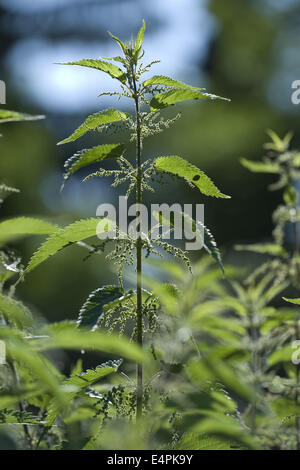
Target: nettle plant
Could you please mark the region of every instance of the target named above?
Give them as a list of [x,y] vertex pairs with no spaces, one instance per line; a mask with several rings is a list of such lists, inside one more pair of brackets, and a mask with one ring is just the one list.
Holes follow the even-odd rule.
[[[116,325],[123,331],[128,320],[133,319],[135,324],[133,336],[139,346],[143,346],[143,337],[146,332],[154,332],[157,324],[156,312],[157,304],[152,294],[142,287],[142,270],[143,257],[153,253],[159,255],[160,248],[186,262],[191,270],[186,252],[166,242],[161,234],[154,239],[150,239],[151,231],[142,234],[141,207],[144,191],[154,191],[152,183],[159,180],[162,173],[168,173],[185,179],[189,185],[199,190],[204,195],[223,198],[230,197],[221,193],[208,176],[198,168],[178,156],[163,156],[143,161],[142,152],[145,139],[170,127],[179,119],[180,113],[168,120],[161,115],[162,110],[183,101],[203,99],[214,100],[227,100],[218,96],[207,93],[202,89],[190,86],[168,77],[159,74],[143,81],[143,76],[157,60],[145,65],[141,62],[145,54],[142,46],[145,28],[145,21],[135,40],[125,44],[118,38],[111,35],[120,47],[122,55],[103,59],[84,59],[63,64],[86,67],[102,71],[120,82],[120,92],[103,92],[101,95],[117,96],[118,100],[125,98],[132,100],[135,111],[134,115],[112,108],[91,115],[67,138],[61,141],[59,145],[75,141],[89,131],[95,130],[114,135],[119,131],[127,130],[129,134],[128,142],[135,142],[136,146],[135,162],[130,162],[125,156],[126,144],[122,143],[106,144],[79,151],[65,162],[64,182],[78,170],[87,165],[115,158],[119,168],[114,170],[108,170],[101,168],[87,176],[84,181],[94,177],[113,176],[113,186],[128,182],[127,197],[135,190],[136,216],[136,236],[117,232],[114,238],[115,248],[107,256],[119,265],[119,285],[101,287],[92,293],[80,311],[78,325],[95,329],[99,326],[110,326],[112,330]],[[95,232],[95,220],[77,222],[62,232],[64,243],[82,240],[92,234],[87,228]],[[136,289],[132,291],[124,291],[122,273],[124,264],[136,266]],[[143,371],[142,364],[137,364],[137,389],[136,412],[137,417],[141,416],[143,405]],[[214,240],[208,229],[204,228],[204,247],[221,266],[221,259]],[[30,270],[51,254],[48,250],[53,242],[51,238],[34,256],[26,270]],[[98,233],[108,232],[114,228],[112,223],[104,218],[97,228]],[[157,214],[156,230],[163,227],[161,215]],[[112,308],[103,315],[103,306],[115,301]],[[200,232],[199,221],[193,221],[193,230]],[[111,239],[107,238],[99,247],[101,249]]]
[[[30,448],[100,448],[106,445],[102,425],[114,422],[111,418],[125,417],[128,423],[135,416],[142,425],[141,417],[152,407],[151,385],[160,374],[151,362],[143,344],[148,334],[153,342],[144,343],[155,359],[154,337],[158,338],[167,314],[166,299],[177,299],[179,291],[173,284],[158,285],[151,291],[144,288],[143,259],[151,254],[161,255],[162,250],[177,257],[191,267],[187,253],[164,240],[163,235],[164,220],[162,214],[156,214],[160,235],[151,239],[151,233],[142,233],[140,215],[144,191],[153,190],[152,185],[165,173],[185,179],[189,185],[207,196],[227,198],[200,169],[177,156],[161,156],[143,162],[142,151],[145,138],[160,132],[174,123],[179,118],[166,119],[159,113],[167,107],[186,100],[201,99],[215,100],[224,99],[164,76],[156,76],[143,80],[142,76],[153,64],[143,65],[141,61],[144,54],[142,47],[145,22],[135,39],[126,44],[114,36],[121,49],[123,55],[103,60],[87,59],[69,63],[103,71],[121,83],[117,97],[131,99],[136,113],[132,115],[116,109],[109,109],[92,114],[71,136],[58,144],[75,141],[89,131],[96,130],[115,135],[118,130],[128,130],[128,141],[136,144],[135,162],[131,162],[124,157],[126,145],[122,143],[106,144],[79,151],[65,163],[64,183],[79,169],[114,157],[120,168],[113,170],[100,169],[87,177],[114,176],[114,185],[128,182],[127,197],[132,191],[135,196],[137,233],[135,237],[122,233],[111,219],[98,217],[81,220],[62,228],[48,222],[28,217],[18,217],[0,222],[0,240],[3,274],[0,279],[0,311],[1,315],[0,336],[6,347],[6,362],[1,383],[0,406],[0,423],[21,423],[24,428],[21,445]],[[118,284],[103,286],[92,292],[80,310],[77,322],[67,321],[51,324],[38,321],[26,306],[16,298],[16,286],[34,269],[67,246],[76,245],[87,250],[87,256],[102,254],[108,242],[114,243],[114,249],[106,255],[118,265]],[[93,369],[83,370],[81,359],[75,364],[69,375],[63,374],[49,357],[48,351],[58,349],[100,352],[124,358],[137,364],[137,384],[120,370],[121,360],[109,361]],[[18,236],[47,235],[47,239],[34,254],[25,268],[20,258],[9,256],[12,252],[7,246]],[[190,221],[195,234],[203,238],[203,246],[220,268],[219,276],[223,275],[220,255],[213,237],[202,221]],[[136,272],[135,289],[124,290],[122,271],[124,265],[134,266]],[[166,426],[174,413],[172,409],[163,410],[159,404],[154,425],[159,432],[161,416]],[[108,388],[97,383],[109,374],[118,385]],[[135,439],[143,439],[142,426],[129,431]],[[86,240],[96,236],[103,239],[95,245],[89,245]],[[133,324],[131,341],[121,333],[128,329]],[[147,382],[143,383],[143,367],[147,364]],[[3,187],[3,194],[13,190]],[[152,445],[158,445],[158,439],[154,438]],[[163,332],[168,330],[166,321]],[[189,216],[181,214],[182,220]],[[237,435],[235,427],[233,437]]]
[[[300,449],[299,392],[299,365],[297,345],[300,337],[299,328],[299,311],[286,305],[275,308],[272,304],[285,291],[299,295],[299,239],[298,226],[300,219],[298,203],[298,194],[294,186],[300,177],[300,151],[290,149],[292,134],[288,133],[282,140],[274,131],[267,132],[272,140],[264,145],[267,152],[262,161],[252,161],[242,158],[241,163],[252,172],[278,175],[278,180],[269,186],[270,191],[281,190],[283,195],[282,203],[274,210],[273,217],[275,227],[273,231],[273,241],[269,243],[236,246],[237,250],[245,250],[266,255],[270,258],[256,269],[246,280],[244,284],[232,283],[234,295],[223,298],[224,306],[230,308],[240,319],[241,324],[245,327],[244,333],[240,340],[249,354],[246,367],[247,380],[255,392],[255,397],[242,414],[243,419],[254,435],[259,435],[265,448]],[[291,304],[299,304],[299,299],[289,299],[283,298]]]

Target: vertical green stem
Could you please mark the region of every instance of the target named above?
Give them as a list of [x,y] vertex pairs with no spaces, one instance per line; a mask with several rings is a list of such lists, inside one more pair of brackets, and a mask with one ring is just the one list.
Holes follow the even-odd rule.
[[[133,72],[133,80],[134,96],[136,112],[136,165],[137,173],[136,198],[137,210],[141,216],[140,206],[142,202],[142,184],[141,161],[141,152],[142,148],[141,135],[141,127],[139,111],[139,100],[135,78],[135,74]],[[137,343],[141,348],[143,345],[143,334],[142,311],[142,284],[141,280],[142,272],[142,241],[140,233],[136,243],[136,273],[137,309]],[[137,366],[137,392],[136,415],[138,421],[142,414],[143,398],[143,366],[141,362]]]

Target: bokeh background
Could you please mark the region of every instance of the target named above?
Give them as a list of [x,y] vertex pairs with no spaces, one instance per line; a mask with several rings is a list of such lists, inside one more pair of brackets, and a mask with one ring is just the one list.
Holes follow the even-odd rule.
[[[235,243],[250,243],[269,239],[272,229],[271,213],[280,200],[280,194],[267,192],[267,185],[273,181],[273,176],[252,175],[240,165],[239,158],[259,159],[263,153],[262,146],[266,139],[265,129],[272,128],[281,135],[290,130],[294,131],[293,147],[300,147],[300,107],[291,103],[291,83],[300,78],[299,34],[300,30],[300,3],[295,0],[121,0],[0,0],[0,79],[7,83],[7,109],[47,115],[46,121],[3,124],[1,131],[4,135],[0,142],[0,181],[20,189],[21,194],[12,196],[2,208],[1,218],[23,215],[36,215],[63,225],[82,217],[94,217],[98,203],[115,201],[121,189],[111,189],[109,180],[92,179],[81,185],[85,170],[72,178],[60,194],[63,162],[77,150],[106,141],[100,134],[94,133],[66,146],[57,147],[56,143],[77,127],[89,113],[119,104],[112,98],[97,98],[99,92],[116,89],[117,83],[97,71],[54,65],[59,62],[119,54],[118,47],[107,34],[108,29],[125,41],[138,31],[144,18],[147,25],[145,38],[146,60],[161,59],[161,63],[152,67],[152,73],[169,75],[233,100],[229,104],[222,102],[193,103],[177,106],[175,110],[184,111],[184,117],[163,134],[150,138],[146,143],[145,157],[177,154],[196,164],[210,176],[224,193],[233,195],[231,200],[216,200],[205,198],[182,183],[171,183],[147,197],[149,202],[205,203],[205,220],[223,251],[226,261],[244,265],[255,262],[255,258],[240,253],[236,255],[233,249]],[[34,309],[52,321],[76,317],[80,306],[92,290],[113,280],[115,276],[110,266],[103,257],[96,256],[83,262],[86,253],[77,247],[67,249],[32,273],[18,288],[19,295]],[[36,237],[15,244],[27,261],[42,239]],[[128,112],[128,104],[125,100],[120,106]]]

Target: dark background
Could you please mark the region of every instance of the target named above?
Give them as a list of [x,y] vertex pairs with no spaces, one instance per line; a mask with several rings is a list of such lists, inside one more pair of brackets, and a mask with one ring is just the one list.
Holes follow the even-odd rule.
[[[12,196],[2,208],[1,218],[22,215],[36,215],[63,225],[82,217],[94,217],[98,203],[115,201],[118,194],[124,194],[124,188],[111,189],[109,180],[94,179],[84,184],[80,182],[86,171],[72,178],[67,184],[63,193],[59,193],[64,160],[80,149],[113,139],[94,134],[65,146],[57,147],[56,142],[69,135],[89,114],[108,107],[119,107],[115,99],[97,98],[99,92],[115,89],[116,83],[97,71],[54,65],[59,62],[119,54],[118,48],[106,33],[108,29],[125,41],[137,33],[144,17],[147,25],[145,37],[146,60],[162,59],[161,63],[152,67],[152,74],[165,74],[201,87],[213,93],[231,98],[231,103],[218,102],[194,103],[178,106],[165,113],[172,115],[178,110],[184,111],[184,117],[169,130],[146,141],[144,156],[179,155],[196,164],[210,176],[224,193],[232,195],[232,200],[217,200],[205,198],[182,183],[171,183],[146,198],[151,202],[205,203],[205,223],[210,227],[228,262],[234,262],[244,266],[254,260],[243,254],[234,255],[233,244],[269,240],[272,229],[271,213],[280,200],[280,193],[269,193],[267,187],[274,177],[251,174],[239,164],[239,158],[259,159],[263,153],[262,146],[267,138],[265,132],[270,127],[283,136],[289,130],[294,131],[293,147],[300,146],[299,107],[291,103],[291,83],[300,78],[299,34],[300,30],[300,4],[295,0],[212,0],[208,1],[192,0],[84,0],[0,0],[0,78],[7,83],[7,105],[3,108],[46,115],[45,121],[1,125],[0,158],[0,181],[20,189],[22,194]],[[91,291],[115,278],[111,267],[103,257],[94,257],[82,263],[86,253],[75,247],[67,249],[39,267],[18,288],[19,295],[36,310],[53,321],[65,318],[75,318],[81,305]],[[16,244],[26,261],[42,240],[37,236]],[[129,111],[125,100],[121,108]],[[133,152],[126,157],[133,160]]]

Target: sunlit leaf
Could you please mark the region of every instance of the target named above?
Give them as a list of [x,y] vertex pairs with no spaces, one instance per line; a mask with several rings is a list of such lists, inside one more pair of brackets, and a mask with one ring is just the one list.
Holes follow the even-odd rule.
[[226,98],[220,97],[219,96],[190,89],[175,89],[169,91],[157,94],[151,100],[150,104],[152,111],[158,111],[167,107],[183,101],[190,100],[206,99],[215,100],[220,100],[231,101]]
[[106,62],[101,60],[95,59],[82,59],[82,60],[71,62],[63,63],[59,63],[59,65],[73,65],[82,66],[99,70],[104,72],[108,74],[113,78],[117,79],[124,83],[126,80],[126,76],[122,70],[114,64]]
[[32,271],[33,269],[66,246],[86,239],[96,235],[98,233],[112,231],[115,225],[112,221],[108,219],[91,218],[80,220],[62,229],[57,229],[35,253],[32,257],[25,271],[25,273]]
[[71,136],[59,142],[57,145],[68,143],[76,140],[82,136],[88,131],[97,129],[100,126],[114,122],[118,122],[119,121],[128,119],[128,114],[118,110],[112,108],[102,111],[98,112],[89,116],[74,132]]
[[230,198],[230,197],[220,192],[219,190],[205,173],[195,166],[183,159],[177,156],[158,157],[154,162],[155,168],[160,171],[168,172],[181,177],[185,179],[200,190],[200,192],[206,195],[215,197],[226,198]]

